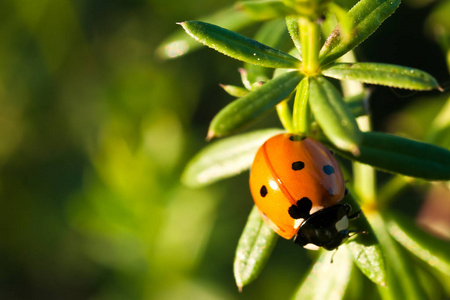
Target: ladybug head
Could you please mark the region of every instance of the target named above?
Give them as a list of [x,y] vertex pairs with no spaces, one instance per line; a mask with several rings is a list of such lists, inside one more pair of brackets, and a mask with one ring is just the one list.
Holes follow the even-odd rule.
[[[294,239],[294,243],[298,244],[303,247],[313,249],[319,247],[329,250],[333,250],[337,248],[347,240],[349,236],[348,224],[349,222],[349,213],[351,209],[350,205],[346,204],[338,204],[333,206],[322,209],[309,216],[301,225]],[[312,245],[314,247],[308,247]]]

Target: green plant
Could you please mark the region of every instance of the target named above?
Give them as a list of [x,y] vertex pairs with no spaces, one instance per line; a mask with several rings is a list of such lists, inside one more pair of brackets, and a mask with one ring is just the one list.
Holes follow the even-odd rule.
[[[298,290],[297,297],[307,299],[339,299],[343,297],[359,299],[361,294],[351,293],[347,287],[354,276],[352,270],[353,263],[377,286],[381,298],[390,299],[402,296],[408,299],[421,299],[439,297],[438,293],[427,288],[426,271],[434,274],[433,279],[445,287],[450,275],[450,244],[430,236],[415,226],[413,220],[390,210],[390,205],[396,194],[410,181],[446,181],[450,179],[450,152],[443,148],[427,143],[378,132],[372,132],[370,117],[365,109],[368,93],[361,83],[376,84],[412,90],[424,90],[441,89],[432,75],[419,70],[395,65],[356,62],[351,51],[367,38],[396,10],[401,1],[361,0],[347,12],[335,3],[326,1],[269,0],[238,2],[239,13],[227,10],[210,18],[210,22],[216,20],[223,24],[234,24],[236,30],[255,21],[266,21],[254,40],[210,23],[191,21],[180,23],[184,30],[197,41],[231,57],[246,62],[241,74],[244,87],[226,85],[222,86],[229,94],[238,98],[219,112],[213,119],[208,132],[207,139],[233,134],[275,107],[284,129],[267,129],[245,133],[216,142],[205,148],[188,164],[182,177],[184,184],[193,187],[203,186],[245,171],[250,167],[256,151],[265,140],[277,133],[284,131],[295,132],[314,137],[332,149],[343,158],[352,161],[353,171],[344,170],[350,192],[346,199],[354,208],[361,207],[364,214],[354,225],[369,232],[352,239],[336,252],[335,263],[329,263],[331,253],[324,250]],[[262,220],[254,207],[239,242],[234,267],[236,281],[240,290],[259,275],[278,238]],[[160,50],[160,54],[172,57],[191,49],[195,45],[178,34],[168,40]],[[396,174],[390,181],[378,190],[376,184],[374,168]],[[288,53],[276,49],[282,41],[285,25],[295,48]],[[430,128],[429,136],[435,136],[447,128],[446,124]],[[406,254],[405,248],[425,263],[410,263],[418,261]],[[340,80],[340,91],[329,78]],[[323,44],[323,36],[328,36]]]

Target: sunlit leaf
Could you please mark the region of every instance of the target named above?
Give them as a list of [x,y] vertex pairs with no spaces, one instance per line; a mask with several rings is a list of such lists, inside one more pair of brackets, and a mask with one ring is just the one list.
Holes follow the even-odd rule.
[[450,242],[438,239],[425,232],[419,228],[412,218],[403,215],[399,213],[390,212],[390,215],[392,219],[388,224],[388,228],[391,235],[401,244],[415,255],[425,261],[426,263],[447,275],[450,275]]
[[[271,20],[273,21],[266,22],[260,27],[258,31],[254,37],[255,40],[263,44],[277,49],[281,47],[281,46],[285,40],[289,39],[285,23],[283,19]],[[250,63],[245,63],[244,68],[247,72],[247,78],[251,84],[255,84],[256,82],[269,80],[272,76],[274,71],[272,68],[268,68]]]
[[300,30],[299,32],[299,30],[298,17],[294,16],[288,16],[290,17],[286,17],[286,23],[289,33],[294,44],[298,51],[301,53]]
[[353,96],[344,97],[344,101],[345,101],[352,112],[353,116],[356,118],[365,115],[367,115],[369,111],[368,106],[368,94],[364,92],[361,93]]
[[207,146],[202,150],[189,162],[184,171],[182,177],[182,182],[191,187],[200,187],[217,181],[226,178],[236,175],[250,168],[258,148],[269,138],[284,131],[280,129],[265,129],[230,137],[213,143]]
[[256,206],[254,206],[249,216],[247,223],[241,236],[236,250],[236,254],[234,264],[234,274],[237,286],[240,290],[256,278],[260,273],[268,259],[278,239],[278,235],[263,221]]
[[[166,38],[157,48],[156,53],[161,59],[170,59],[175,58],[193,51],[203,46],[203,45],[197,42],[185,34],[187,33],[180,29]],[[249,18],[247,14],[235,10],[233,6],[232,6],[205,17],[200,17],[199,20],[210,23],[212,23],[225,28],[236,31],[249,25],[257,21]]]
[[361,137],[361,133],[359,130],[354,117],[352,113],[344,101],[338,90],[327,80],[324,77],[310,78],[310,99],[309,97],[310,106],[316,120],[319,124],[325,134],[333,144],[340,148],[356,154],[358,153],[358,147]]
[[438,83],[432,76],[425,72],[420,70],[411,68],[394,65],[377,63],[336,63],[321,71],[323,75],[337,79],[344,80],[355,80],[371,84],[376,84],[399,88],[415,90],[430,90],[438,87]]
[[356,156],[347,151],[340,150],[325,140],[322,141],[335,149],[340,154],[350,159],[367,164],[387,172],[398,173],[403,175],[431,180],[450,180],[450,151],[434,145],[408,139],[388,134],[377,132],[363,132],[360,147],[360,155]]
[[408,253],[393,240],[387,229],[386,223],[378,212],[374,211],[367,215],[369,221],[372,226],[379,241],[385,256],[387,272],[390,276],[387,276],[387,288],[379,285],[378,289],[383,299],[408,299],[420,300],[427,299],[425,290],[421,285],[415,269],[408,258]]
[[215,116],[210,125],[208,134],[208,138],[219,137],[230,134],[240,129],[268,111],[288,96],[296,87],[303,76],[298,72],[289,72],[274,78],[257,89],[245,96],[234,101],[223,109]]
[[342,38],[338,27],[336,28],[327,39],[320,52],[320,61],[323,66],[343,55],[357,46],[372,34],[383,22],[387,18],[393,13],[400,4],[400,0],[360,0],[348,13],[349,20],[352,20],[353,28],[350,39],[347,40]]
[[[382,286],[386,286],[386,272],[384,258],[379,242],[371,226],[363,212],[362,212],[357,219],[350,221],[349,229],[357,231],[357,236],[350,238],[348,242],[345,245],[353,257],[355,263],[362,272],[365,275],[372,281],[377,284]],[[352,214],[360,210],[360,208],[358,204],[352,196],[353,193],[349,193],[343,200],[352,206]]]
[[236,97],[242,97],[247,95],[250,91],[242,87],[231,85],[225,85],[221,84],[220,86],[230,95]]
[[198,21],[186,21],[179,24],[184,28],[186,32],[199,42],[220,52],[233,58],[246,62],[266,67],[277,68],[298,68],[300,63],[296,58],[288,54],[260,43],[237,33],[215,25]]
[[295,294],[294,299],[303,300],[321,300],[325,299],[330,300],[341,300],[348,285],[352,268],[352,258],[345,247],[340,247],[335,253],[323,250],[320,256]]

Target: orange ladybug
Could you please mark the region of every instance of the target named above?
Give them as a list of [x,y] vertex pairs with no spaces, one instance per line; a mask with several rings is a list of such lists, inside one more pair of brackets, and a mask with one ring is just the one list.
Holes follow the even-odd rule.
[[262,217],[269,226],[282,237],[286,239],[294,238],[294,242],[308,249],[316,250],[322,247],[328,250],[333,250],[346,241],[349,236],[348,224],[350,219],[356,218],[360,212],[350,215],[351,208],[349,204],[339,203],[346,194],[345,184],[341,170],[333,154],[323,145],[314,139],[294,134],[279,134],[266,141],[259,149],[254,159],[250,175],[250,187],[253,199]]

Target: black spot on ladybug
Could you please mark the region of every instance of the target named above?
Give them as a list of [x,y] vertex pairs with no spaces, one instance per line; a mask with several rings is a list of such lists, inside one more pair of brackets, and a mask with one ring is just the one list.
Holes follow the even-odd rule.
[[292,164],[292,170],[297,171],[302,170],[304,168],[305,164],[301,161],[297,161],[293,163]]
[[310,199],[306,197],[303,197],[303,198],[297,201],[296,205],[291,205],[288,210],[289,215],[294,219],[304,218],[305,219],[309,217],[310,215],[310,211],[312,207],[312,203]]
[[307,138],[305,136],[297,135],[291,135],[289,138],[289,140],[294,141],[301,141]]
[[260,190],[260,194],[263,198],[264,197],[266,196],[268,192],[266,187],[267,186],[263,185]]
[[326,165],[323,168],[323,172],[324,170],[325,174],[330,175],[334,173],[335,172],[333,167],[330,165]]

